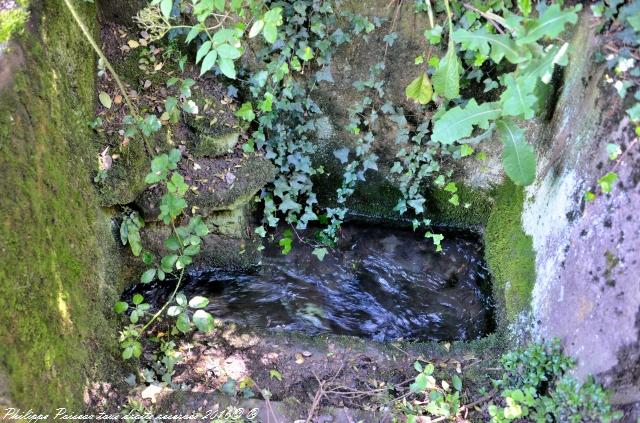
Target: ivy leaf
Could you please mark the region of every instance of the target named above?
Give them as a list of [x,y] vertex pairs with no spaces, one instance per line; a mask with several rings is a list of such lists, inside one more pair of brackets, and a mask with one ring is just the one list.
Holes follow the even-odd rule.
[[613,172],[608,172],[607,174],[598,179],[598,183],[603,193],[609,193],[611,192],[613,188],[613,184],[617,181],[618,177],[617,173]]
[[504,82],[507,88],[501,96],[502,110],[503,115],[510,116],[518,116],[524,119],[529,119],[533,118],[535,113],[533,108],[537,102],[537,97],[533,94],[536,83],[535,79],[528,77],[520,77],[516,79],[512,72],[504,77]]
[[334,149],[333,155],[343,164],[347,163],[350,150],[349,149],[345,147],[346,148],[342,148],[335,150]]
[[323,247],[318,247],[320,248],[315,248],[312,252],[312,254],[316,256],[320,261],[323,261],[324,258],[328,252],[328,250],[327,249]]
[[460,64],[455,49],[455,44],[451,38],[446,55],[442,59],[432,77],[433,86],[438,94],[449,100],[459,97],[460,79]]
[[424,71],[421,75],[414,80],[406,87],[405,92],[406,97],[412,99],[420,104],[426,104],[430,102],[433,94],[433,89],[431,83],[427,74]]
[[526,186],[530,184],[534,181],[536,169],[536,158],[533,147],[524,140],[524,131],[518,127],[511,120],[499,120],[496,124],[504,146],[503,155],[503,164],[506,174],[518,185]]
[[544,37],[549,38],[554,38],[563,32],[566,24],[574,24],[578,21],[578,16],[576,12],[581,10],[582,6],[578,4],[576,7],[567,9],[563,11],[558,3],[548,7],[541,16],[530,25],[524,37],[520,37],[515,41],[520,46],[533,43]]
[[211,332],[214,328],[214,320],[212,316],[207,312],[203,310],[197,310],[193,315],[193,320],[195,324],[199,331],[206,333]]
[[252,103],[250,102],[246,102],[242,104],[242,106],[235,112],[235,116],[236,116],[249,122],[254,120],[255,118],[255,113],[253,112]]
[[465,108],[458,106],[449,110],[438,119],[435,122],[431,139],[436,142],[440,142],[448,146],[457,140],[471,136],[474,126],[478,126],[483,129],[487,129],[489,125],[489,121],[496,119],[501,115],[501,108],[498,102],[489,102],[478,105],[475,99],[471,99],[468,103]]

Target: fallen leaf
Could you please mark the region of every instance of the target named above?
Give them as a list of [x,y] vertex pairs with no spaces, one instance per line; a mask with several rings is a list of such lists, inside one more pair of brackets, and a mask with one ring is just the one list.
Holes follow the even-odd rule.
[[129,40],[127,43],[129,47],[133,49],[138,47],[141,45],[135,40]]
[[234,174],[230,172],[228,172],[224,175],[224,179],[225,181],[228,185],[232,185],[234,182],[236,178]]
[[117,104],[121,104],[122,102],[122,96],[120,95],[116,95],[113,100],[114,103]]
[[295,356],[295,362],[298,364],[303,364],[305,360],[304,359],[301,353],[296,353]]
[[103,91],[99,93],[99,100],[100,102],[105,108],[110,109],[112,105],[112,101],[110,97],[106,92]]

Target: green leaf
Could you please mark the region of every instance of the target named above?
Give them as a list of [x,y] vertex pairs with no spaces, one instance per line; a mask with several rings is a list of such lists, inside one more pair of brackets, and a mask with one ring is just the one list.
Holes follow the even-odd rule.
[[184,250],[184,254],[189,256],[193,256],[198,254],[200,251],[201,250],[200,245],[190,245]]
[[431,83],[427,74],[424,71],[421,75],[414,80],[406,87],[405,92],[406,97],[414,100],[418,103],[423,105],[430,102],[433,94],[433,89]]
[[173,317],[177,316],[185,310],[182,307],[173,305],[171,306],[169,306],[167,310],[167,315]]
[[209,304],[209,300],[207,298],[200,296],[196,296],[192,298],[191,298],[189,302],[189,307],[197,309],[200,309],[205,307]]
[[449,100],[459,97],[460,81],[460,66],[453,41],[451,38],[447,52],[440,62],[438,67],[434,73],[432,79],[434,89],[437,94]]
[[152,268],[147,270],[141,275],[141,283],[149,283],[154,280],[156,273],[156,268]]
[[507,88],[501,95],[502,111],[503,115],[520,117],[524,119],[530,119],[534,117],[534,107],[537,102],[537,98],[533,93],[535,89],[536,80],[530,77],[520,77],[516,79],[512,72],[504,77],[504,82]]
[[257,19],[253,24],[250,29],[248,37],[250,38],[254,38],[256,36],[261,32],[264,27],[265,23],[262,19]]
[[452,378],[452,384],[456,391],[461,391],[462,389],[462,383],[461,378],[457,375],[454,374]]
[[611,192],[613,188],[613,184],[618,180],[618,176],[617,173],[613,172],[608,172],[607,174],[598,179],[598,183],[603,193],[609,193]]
[[515,41],[519,45],[523,45],[535,42],[544,37],[551,39],[556,37],[564,31],[566,24],[575,24],[578,19],[577,11],[581,10],[581,5],[562,11],[560,5],[556,3],[548,7],[541,16],[530,25],[524,37],[520,37]]
[[312,254],[316,256],[320,261],[323,261],[324,258],[328,252],[328,250],[327,249],[323,247],[318,247],[320,248],[315,248],[312,252]]
[[119,301],[115,303],[114,308],[115,313],[120,314],[124,313],[129,307],[127,303],[123,301]]
[[161,12],[165,19],[169,19],[171,14],[171,12],[173,5],[173,0],[161,0],[160,5]]
[[518,7],[523,16],[528,17],[530,14],[532,10],[532,5],[531,0],[518,0],[517,3],[518,3]]
[[608,143],[606,147],[607,153],[610,160],[616,160],[618,157],[622,152],[622,151],[619,145],[617,144],[612,143]]
[[242,104],[242,105],[235,113],[236,116],[244,120],[249,121],[249,122],[254,120],[255,118],[255,113],[253,112],[252,103],[250,102],[246,102]]
[[110,97],[106,92],[102,91],[99,94],[99,100],[103,106],[107,109],[110,109],[112,105],[112,101]]
[[219,62],[219,67],[221,72],[227,77],[231,79],[235,79],[236,77],[236,73],[235,66],[233,60],[229,59],[223,59],[221,58]]
[[190,321],[189,317],[188,316],[185,312],[182,312],[178,317],[176,321],[176,327],[179,331],[183,333],[187,333],[191,330]]
[[278,381],[282,381],[283,379],[282,374],[278,371],[274,369],[273,369],[271,370],[270,371],[270,378],[273,379],[277,379]]
[[478,30],[473,32],[463,29],[456,30],[453,34],[454,41],[460,43],[462,50],[466,50],[475,51],[486,57],[490,57],[495,63],[500,63],[504,57],[511,63],[516,64],[523,62],[526,57],[522,57],[515,42],[507,35],[492,34],[486,27],[482,27]]
[[474,153],[474,149],[470,146],[467,144],[463,144],[460,148],[460,157],[463,158],[471,155]]
[[272,44],[276,41],[278,33],[278,26],[283,25],[282,12],[282,7],[276,7],[265,14],[263,18],[264,22],[263,35],[266,41],[270,44]]
[[132,301],[134,305],[138,305],[142,303],[144,301],[144,297],[140,294],[136,294],[132,297]]
[[554,46],[546,52],[544,54],[541,58],[534,60],[527,64],[527,66],[523,68],[522,75],[528,77],[532,77],[535,79],[541,79],[543,83],[548,84],[551,80],[555,65],[562,66],[566,66],[568,63],[567,53],[569,44],[565,43],[561,46]]
[[193,320],[195,324],[199,331],[206,333],[211,332],[214,328],[215,323],[213,317],[207,312],[203,310],[197,310],[193,315]]
[[227,43],[217,46],[216,50],[218,54],[221,59],[229,59],[234,60],[239,58],[242,54],[242,50],[231,45]]
[[493,102],[489,102],[478,105],[473,98],[468,103],[465,108],[458,106],[449,110],[435,121],[432,137],[432,141],[440,142],[448,146],[457,140],[471,136],[474,126],[478,126],[483,129],[488,129],[489,121],[496,119],[501,115],[501,108],[498,103]]
[[282,254],[287,254],[291,251],[292,247],[292,239],[290,238],[283,238],[279,240],[279,244],[282,248]]
[[496,123],[502,141],[504,145],[503,156],[503,166],[507,175],[518,185],[526,186],[532,183],[535,179],[536,167],[536,158],[533,147],[524,140],[524,131],[518,127],[511,120],[501,120]]
[[176,301],[180,306],[185,307],[187,306],[187,299],[185,295],[181,292],[176,295]]
[[216,50],[211,50],[213,51],[209,51],[202,62],[201,66],[200,75],[201,76],[208,71],[214,66],[218,56],[218,54]]
[[211,49],[212,45],[212,41],[205,41],[200,47],[197,52],[196,57],[196,64],[200,62]]
[[428,376],[423,373],[420,373],[416,378],[414,382],[410,385],[410,391],[416,393],[424,391],[426,389],[428,382]]
[[174,254],[175,255],[164,256],[161,260],[161,267],[163,271],[168,273],[172,271],[174,265],[178,258],[178,256]]

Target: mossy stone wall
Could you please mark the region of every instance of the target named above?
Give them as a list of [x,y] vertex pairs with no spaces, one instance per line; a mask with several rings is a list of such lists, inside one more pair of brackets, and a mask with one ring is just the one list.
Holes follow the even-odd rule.
[[[0,54],[0,68],[11,72],[0,72],[0,252],[0,372],[5,374],[11,403],[22,408],[52,412],[57,406],[81,411],[84,388],[89,380],[99,380],[101,374],[118,374],[109,366],[118,350],[115,340],[116,326],[105,318],[119,289],[111,282],[118,279],[116,261],[110,258],[117,253],[108,215],[99,208],[91,181],[96,159],[91,132],[86,123],[93,119],[95,60],[90,48],[61,1],[31,1],[29,28],[21,37],[10,42]],[[85,2],[74,2],[87,24],[91,27],[95,24],[95,6]]]

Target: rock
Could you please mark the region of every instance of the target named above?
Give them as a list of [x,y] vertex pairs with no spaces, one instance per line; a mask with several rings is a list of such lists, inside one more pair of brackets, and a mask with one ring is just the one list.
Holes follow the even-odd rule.
[[[235,157],[223,159],[202,158],[195,161],[198,166],[183,159],[179,165],[180,173],[185,177],[185,181],[196,190],[190,190],[186,196],[187,203],[191,206],[195,206],[198,214],[207,217],[218,211],[231,211],[250,202],[257,192],[275,177],[275,169],[270,161],[261,156],[251,155],[247,157]],[[136,203],[140,209],[145,220],[152,221],[158,218],[160,200],[164,192],[160,186],[154,186],[146,189],[141,196],[136,199]],[[235,177],[232,184],[228,183],[229,179],[224,177],[228,172],[232,172]]]

